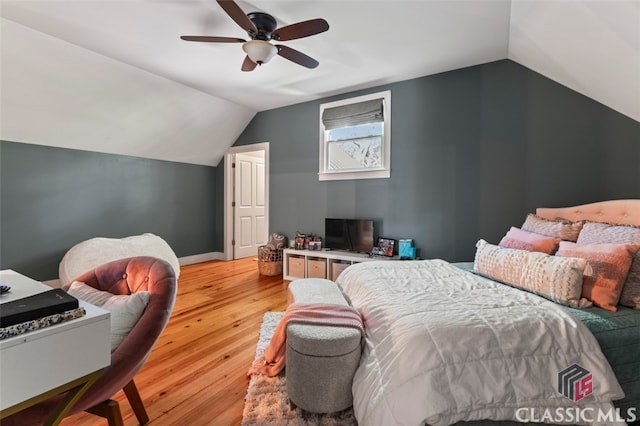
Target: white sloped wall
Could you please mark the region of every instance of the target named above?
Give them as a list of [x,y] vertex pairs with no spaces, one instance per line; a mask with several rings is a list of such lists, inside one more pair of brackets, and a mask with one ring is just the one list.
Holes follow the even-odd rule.
[[509,43],[509,58],[531,69],[605,105],[640,122],[640,3],[636,0],[601,1],[586,0],[578,1],[546,1],[512,0]]
[[1,82],[0,139],[9,141],[47,145],[202,165],[216,166],[255,114],[252,109],[215,97],[20,25],[3,18],[0,22],[1,36]]

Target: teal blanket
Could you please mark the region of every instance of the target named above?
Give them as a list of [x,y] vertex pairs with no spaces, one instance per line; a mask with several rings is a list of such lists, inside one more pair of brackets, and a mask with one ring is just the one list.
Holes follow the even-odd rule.
[[562,307],[586,325],[597,339],[617,378],[626,395],[622,400],[614,401],[615,405],[623,410],[630,407],[636,407],[640,410],[640,311],[623,307],[619,307],[617,312],[612,312],[596,307],[578,309]]

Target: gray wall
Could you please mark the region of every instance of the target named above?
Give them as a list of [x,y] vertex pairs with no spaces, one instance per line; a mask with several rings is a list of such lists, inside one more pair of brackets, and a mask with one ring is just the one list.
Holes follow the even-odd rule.
[[[471,260],[475,251],[474,245],[479,237],[496,243],[511,225],[520,226],[527,213],[540,206],[559,207],[617,198],[640,198],[640,127],[639,123],[509,60],[496,62],[258,113],[237,141],[236,146],[270,141],[270,230],[293,236],[296,230],[324,234],[324,217],[371,217],[381,220],[381,235],[392,238],[414,238],[424,257],[437,257],[452,261]],[[392,146],[390,179],[319,182],[318,177],[318,157],[319,107],[320,103],[388,89],[392,92]]]
[[[296,230],[324,234],[324,217],[373,217],[382,221],[381,235],[394,238],[414,238],[424,257],[438,257],[453,261],[472,259],[475,241],[480,237],[496,242],[510,225],[521,225],[525,215],[537,206],[564,206],[615,198],[640,198],[640,124],[512,62],[506,60],[259,113],[237,141],[236,145],[270,142],[270,229],[292,236]],[[223,250],[223,167],[199,166],[2,141],[0,147],[0,268],[11,268],[40,280],[56,278],[59,260],[73,244],[94,236],[117,237],[152,232],[166,239],[180,257]],[[392,90],[392,179],[318,182],[318,119],[320,103],[387,89]]]
[[58,265],[65,252],[76,243],[95,236],[116,238],[148,232],[158,235],[166,240],[179,257],[218,251],[222,246],[222,236],[216,234],[216,168],[43,146],[2,141],[0,147],[0,265],[2,269],[11,268],[36,279],[45,280],[58,277]]

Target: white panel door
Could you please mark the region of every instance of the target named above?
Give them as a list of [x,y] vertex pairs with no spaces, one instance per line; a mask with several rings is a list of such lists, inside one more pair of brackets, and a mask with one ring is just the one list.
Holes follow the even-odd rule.
[[264,158],[244,153],[237,153],[235,160],[235,198],[234,221],[234,259],[257,255],[257,250],[260,245],[266,244],[268,231],[265,221],[265,173]]

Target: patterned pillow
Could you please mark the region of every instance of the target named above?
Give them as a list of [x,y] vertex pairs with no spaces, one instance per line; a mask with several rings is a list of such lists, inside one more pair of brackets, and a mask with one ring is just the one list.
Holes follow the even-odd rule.
[[539,295],[551,300],[557,303],[573,307],[584,307],[592,305],[585,299],[581,299],[583,276],[587,261],[583,259],[563,258],[553,256],[542,253],[501,247],[490,244],[483,240],[479,240],[476,246],[477,248],[473,270],[488,277]]
[[287,237],[281,234],[277,233],[272,233],[274,234],[271,234],[270,238],[266,245],[269,249],[274,250],[285,248],[287,244]]
[[[640,244],[640,228],[638,227],[623,225],[613,225],[602,223],[595,223],[589,222],[584,224],[583,228],[577,240],[578,244],[600,244],[605,243],[628,244]],[[619,304],[640,310],[640,251],[638,251],[632,262],[627,278],[624,284]]]
[[562,240],[576,242],[584,222],[569,222],[561,220],[553,221],[542,218],[534,214],[529,214],[526,219],[521,228],[523,230],[560,239]]
[[629,271],[633,257],[640,247],[640,245],[606,244],[593,244],[581,245],[571,242],[561,241],[557,256],[579,258],[586,259],[591,267],[591,271],[585,271],[582,296],[590,300],[596,305],[610,311],[617,311],[617,305],[621,296],[622,288]]
[[510,248],[531,251],[540,252],[548,254],[554,254],[559,245],[560,239],[549,237],[531,232],[525,231],[515,227],[512,227],[502,239],[499,244],[500,247]]

